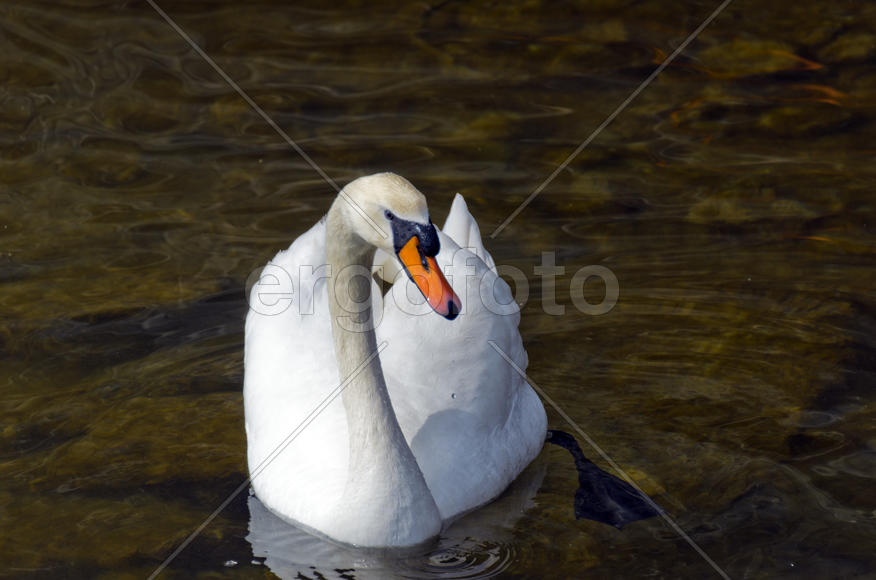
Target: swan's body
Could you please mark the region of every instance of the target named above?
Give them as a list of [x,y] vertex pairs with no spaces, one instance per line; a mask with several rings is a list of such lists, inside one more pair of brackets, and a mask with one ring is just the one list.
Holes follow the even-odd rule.
[[[482,244],[477,226],[459,195],[454,201],[435,258],[461,300],[463,312],[453,321],[441,317],[426,303],[412,303],[417,287],[406,277],[399,278],[384,298],[370,275],[376,246],[384,277],[398,270],[399,234],[415,227],[421,243],[432,232],[424,197],[404,179],[391,174],[379,174],[351,182],[326,216],[270,262],[252,291],[246,327],[245,403],[249,469],[256,494],[271,511],[291,522],[342,543],[373,547],[413,545],[434,538],[448,521],[495,498],[541,450],[547,428],[544,409],[529,385],[488,343],[492,341],[524,369],[528,362],[517,327],[520,313]],[[455,317],[454,304],[429,297],[447,318]],[[378,326],[372,331],[366,323],[373,312]],[[338,280],[327,278],[326,263]],[[265,299],[266,293],[280,294],[279,299]],[[420,251],[424,266],[428,255]],[[330,399],[342,387],[340,396]]]

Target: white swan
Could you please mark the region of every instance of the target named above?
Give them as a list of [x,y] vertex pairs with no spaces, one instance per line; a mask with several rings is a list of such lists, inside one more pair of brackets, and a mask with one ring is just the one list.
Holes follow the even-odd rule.
[[[401,176],[385,173],[356,179],[345,187],[324,218],[268,263],[252,290],[246,328],[244,394],[249,468],[256,496],[275,514],[309,531],[341,543],[367,547],[412,546],[435,537],[449,521],[497,497],[542,448],[546,431],[545,410],[533,390],[488,343],[492,340],[523,369],[528,362],[517,327],[520,312],[481,241],[478,226],[457,194],[442,233],[431,224],[424,196]],[[397,270],[404,272],[384,298],[370,273],[375,257],[385,276]],[[418,286],[428,300],[422,304],[405,298],[415,295]]]

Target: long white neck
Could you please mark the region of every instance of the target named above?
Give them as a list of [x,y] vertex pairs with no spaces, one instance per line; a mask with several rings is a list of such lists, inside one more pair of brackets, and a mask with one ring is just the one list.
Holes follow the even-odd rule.
[[441,517],[416,460],[405,439],[394,412],[381,367],[371,309],[371,264],[374,248],[362,240],[348,224],[346,201],[338,197],[327,215],[326,254],[333,275],[328,292],[335,352],[341,381],[349,381],[341,396],[346,412],[349,437],[349,468],[345,493],[338,506],[338,517],[350,519],[350,543],[366,546],[418,544],[437,535],[441,526]]

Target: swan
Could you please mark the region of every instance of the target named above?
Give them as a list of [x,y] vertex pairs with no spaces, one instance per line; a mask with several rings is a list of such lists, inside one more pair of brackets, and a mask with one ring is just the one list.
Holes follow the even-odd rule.
[[[540,452],[548,427],[543,404],[524,378],[494,351],[491,341],[524,370],[528,361],[518,329],[519,310],[506,283],[499,276],[463,198],[457,193],[442,231],[432,225],[424,195],[404,178],[389,172],[354,179],[342,189],[325,216],[265,266],[251,292],[245,330],[244,402],[248,465],[253,492],[272,513],[307,532],[344,545],[381,548],[414,546],[433,539],[456,518],[495,499]],[[392,284],[384,297],[374,275]]]

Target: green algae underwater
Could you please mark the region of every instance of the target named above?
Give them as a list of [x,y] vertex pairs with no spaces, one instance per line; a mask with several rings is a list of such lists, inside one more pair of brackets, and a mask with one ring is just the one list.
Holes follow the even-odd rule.
[[[865,578],[876,574],[876,421],[873,396],[876,383],[876,163],[876,4],[754,1],[735,1],[497,237],[484,239],[497,262],[529,276],[520,330],[530,357],[529,374],[733,578]],[[244,291],[249,275],[322,216],[336,193],[145,2],[29,2],[12,0],[0,6],[0,446],[0,576],[12,578],[146,578],[246,477],[242,398]],[[169,2],[163,7],[338,184],[384,169],[403,174],[428,196],[435,223],[442,222],[455,192],[461,192],[486,237],[716,8],[717,2],[603,0],[591,2],[474,2],[392,3]],[[385,577],[717,577],[717,573],[660,518],[618,529],[574,518],[575,469],[562,449],[546,448],[537,462],[544,474],[537,492],[500,541],[481,537],[436,559],[389,562]],[[248,542],[249,508],[243,492],[161,574],[167,578],[273,578]],[[619,302],[609,313],[593,317],[573,307],[569,284],[575,271],[592,264],[609,267],[619,280]],[[564,270],[553,285],[563,315],[547,314],[541,294],[551,288],[535,271],[547,251]],[[302,569],[301,578],[359,577],[357,570]],[[605,290],[593,280],[584,286],[585,297],[597,303]],[[550,427],[570,430],[550,408]],[[597,453],[583,445],[588,457],[610,470]]]

